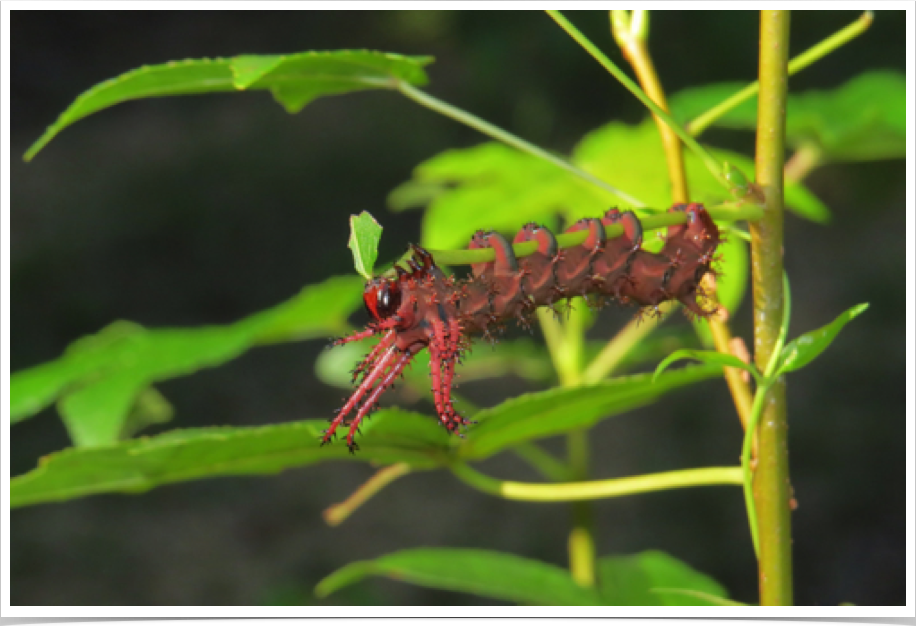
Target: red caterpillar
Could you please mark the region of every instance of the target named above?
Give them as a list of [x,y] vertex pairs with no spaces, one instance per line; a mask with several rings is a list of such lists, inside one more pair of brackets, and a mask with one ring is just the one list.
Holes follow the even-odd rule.
[[[472,423],[460,415],[452,405],[451,390],[456,364],[470,347],[469,335],[486,334],[513,318],[527,326],[534,309],[577,296],[589,296],[652,308],[667,300],[680,300],[691,313],[704,317],[712,314],[697,303],[701,280],[710,268],[717,245],[721,242],[718,229],[701,204],[677,204],[669,210],[687,213],[688,223],[669,227],[663,250],[655,254],[641,249],[642,227],[634,213],[610,209],[602,219],[582,218],[566,232],[588,231],[584,243],[561,251],[549,229],[528,223],[514,238],[514,243],[533,241],[539,246],[533,254],[517,260],[511,245],[499,233],[479,231],[471,238],[469,249],[493,248],[496,260],[471,265],[472,277],[462,281],[443,274],[427,251],[411,244],[414,257],[407,262],[408,270],[395,265],[395,277],[376,277],[365,286],[364,303],[373,320],[365,330],[335,341],[336,346],[381,334],[381,341],[353,370],[353,381],[360,383],[324,433],[321,445],[328,443],[341,423],[350,425],[346,440],[351,453],[358,448],[353,439],[361,421],[375,408],[382,393],[394,383],[417,353],[429,348],[433,398],[440,422],[450,433]],[[624,236],[607,240],[605,226],[621,224]],[[345,418],[356,409],[355,417],[345,423]]]

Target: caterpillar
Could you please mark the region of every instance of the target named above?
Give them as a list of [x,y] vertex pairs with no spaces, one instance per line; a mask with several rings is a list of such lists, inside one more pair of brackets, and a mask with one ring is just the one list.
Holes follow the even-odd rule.
[[[493,248],[495,260],[471,265],[471,276],[461,280],[443,274],[428,251],[412,243],[406,269],[396,264],[389,276],[378,276],[366,283],[363,296],[365,308],[372,319],[365,330],[333,341],[335,346],[381,335],[380,341],[352,370],[355,390],[322,434],[321,446],[330,442],[341,425],[350,426],[345,439],[351,454],[359,448],[354,439],[362,420],[375,410],[380,396],[400,377],[409,363],[425,348],[429,351],[433,399],[440,424],[453,434],[473,423],[456,411],[450,396],[456,365],[470,349],[472,335],[491,337],[512,319],[528,327],[535,309],[583,295],[600,305],[610,300],[655,310],[664,301],[679,300],[688,314],[706,318],[713,313],[702,306],[701,280],[711,269],[716,248],[722,241],[718,229],[702,204],[675,204],[668,211],[686,213],[687,223],[669,227],[662,249],[657,254],[642,249],[643,228],[635,213],[612,208],[601,218],[583,218],[565,232],[587,231],[585,240],[577,246],[560,250],[552,231],[530,222],[516,234],[513,243],[536,242],[536,252],[519,259],[506,239],[494,231],[477,231],[471,238],[469,249]],[[621,224],[624,235],[608,240],[605,226]]]

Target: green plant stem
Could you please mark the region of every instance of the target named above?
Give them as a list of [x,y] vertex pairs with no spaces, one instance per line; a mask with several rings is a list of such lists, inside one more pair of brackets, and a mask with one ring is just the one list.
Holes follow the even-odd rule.
[[[648,12],[638,12],[642,18],[636,22],[632,21],[626,11],[612,11],[612,31],[614,36],[637,75],[640,84],[651,99],[667,112],[668,108],[663,88],[658,77],[647,45],[648,33]],[[655,115],[666,156],[672,189],[672,202],[689,202],[689,192],[680,140],[672,128]],[[725,367],[723,371],[741,423],[746,426],[750,411],[752,395],[748,384],[737,369]],[[707,320],[717,351],[729,354],[732,340],[732,334],[726,319],[722,319],[718,316],[711,316]],[[611,359],[618,357],[611,344],[593,363],[597,368],[586,372],[597,376],[606,368],[615,364]],[[714,281],[708,276],[703,282],[703,286],[712,305],[719,306]]]
[[791,298],[788,279],[784,272],[783,277],[784,307],[783,312],[783,321],[773,350],[761,383],[754,397],[752,406],[747,420],[741,455],[744,480],[744,494],[753,545],[759,560],[759,535],[756,508],[753,492],[753,473],[751,461],[752,453],[756,454],[754,444],[765,397],[774,381],[774,375],[780,362],[780,356],[788,334],[789,321],[791,316]]
[[[847,43],[867,30],[872,23],[873,15],[871,11],[867,11],[855,22],[842,29],[794,58],[788,64],[788,75],[793,75]],[[755,96],[759,91],[760,85],[759,81],[755,81],[696,118],[687,125],[688,132],[695,137],[701,134],[718,119],[737,106]]]
[[536,469],[546,478],[557,482],[564,481],[569,481],[571,478],[569,468],[563,463],[534,443],[526,442],[513,447],[513,452]]
[[[648,47],[649,11],[634,11],[632,17],[627,11],[611,11],[612,34],[635,72],[640,85],[649,99],[665,112],[669,111],[664,89],[659,79]],[[689,191],[681,147],[681,142],[673,128],[656,115],[653,115],[661,137],[667,164],[669,177],[672,187],[671,195],[673,203],[685,203],[689,201]]]
[[[430,250],[438,263],[446,265],[463,265],[491,261],[495,258],[494,250],[487,248],[472,250]],[[763,210],[757,205],[743,204],[735,208],[730,204],[707,208],[710,215],[715,221],[758,220],[763,216]],[[673,225],[686,223],[687,217],[683,212],[665,212],[642,217],[640,221],[644,232],[662,229]],[[558,234],[556,238],[560,248],[574,247],[582,243],[588,235],[586,231]],[[533,254],[537,248],[536,242],[526,242],[513,245],[514,254],[519,258]],[[621,225],[615,224],[605,228],[608,240],[620,236],[624,233]],[[409,250],[402,258],[404,262],[413,255]]]
[[586,368],[582,375],[582,383],[587,384],[593,384],[605,379],[612,373],[627,354],[673,312],[677,307],[671,301],[667,301],[658,306],[660,314],[655,324],[654,320],[648,322],[639,318],[631,320],[615,337],[610,340]]
[[725,178],[723,166],[666,112],[648,97],[639,86],[635,83],[574,26],[558,11],[548,9],[547,14],[609,72],[635,96],[655,115],[666,123],[684,143],[689,148],[698,156],[717,180],[728,190],[734,186]]
[[414,87],[405,81],[398,81],[397,88],[402,94],[425,107],[461,123],[521,151],[549,162],[602,189],[616,196],[623,201],[635,207],[644,207],[645,203],[633,196],[607,183],[558,156],[550,153],[472,114],[438,99]]
[[381,469],[342,502],[327,508],[323,513],[326,523],[331,526],[337,526],[345,520],[360,506],[386,486],[395,480],[409,473],[411,469],[407,463],[397,463]]
[[[562,387],[574,387],[580,384],[584,335],[583,322],[583,313],[578,306],[569,310],[565,323],[556,318],[553,312],[545,308],[538,309],[537,313],[549,352]],[[593,587],[595,583],[595,551],[593,535],[593,514],[589,502],[574,502],[572,509],[572,528],[568,542],[568,550],[571,575],[576,582],[585,587]],[[588,429],[577,429],[567,433],[567,447],[568,473],[574,480],[583,481],[588,478]]]
[[[587,501],[577,501],[572,503],[572,527],[568,541],[569,564],[572,578],[580,585],[586,587],[595,587],[595,568],[596,558],[594,536],[594,516],[591,503]],[[588,429],[574,429],[567,434],[567,455],[570,467],[570,472],[574,481],[587,481],[589,471]]]
[[[764,218],[750,225],[754,310],[755,360],[761,372],[767,369],[782,332],[784,305],[783,278],[783,189],[785,137],[785,116],[787,96],[787,65],[789,38],[789,14],[785,11],[762,11],[760,30],[759,100],[755,165],[757,184],[765,196]],[[784,376],[772,381],[762,400],[760,424],[757,430],[758,454],[754,483],[754,490],[760,546],[759,567],[760,605],[792,605],[791,529],[785,388]]]
[[678,488],[721,485],[741,485],[744,478],[741,467],[717,467],[679,470],[622,478],[581,482],[540,484],[503,481],[486,476],[464,464],[456,464],[451,467],[452,472],[461,480],[471,486],[486,493],[512,500],[539,502],[568,502],[619,497]]
[[812,171],[822,163],[821,159],[822,155],[821,149],[813,143],[806,143],[801,145],[786,163],[784,170],[784,176],[786,181],[801,182]]

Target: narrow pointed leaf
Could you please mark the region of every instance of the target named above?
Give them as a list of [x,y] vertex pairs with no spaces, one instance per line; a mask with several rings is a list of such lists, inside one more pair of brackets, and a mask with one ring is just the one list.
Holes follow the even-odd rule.
[[822,353],[833,341],[846,324],[868,308],[869,304],[863,303],[849,309],[839,316],[831,323],[814,331],[803,334],[787,344],[780,355],[781,364],[778,369],[778,375],[800,369],[809,363]]
[[760,376],[753,364],[746,363],[734,355],[721,353],[716,351],[694,350],[678,350],[667,357],[658,365],[653,376],[653,380],[657,379],[671,364],[679,360],[688,359],[693,359],[706,363],[738,368],[746,371],[752,374],[758,380]]

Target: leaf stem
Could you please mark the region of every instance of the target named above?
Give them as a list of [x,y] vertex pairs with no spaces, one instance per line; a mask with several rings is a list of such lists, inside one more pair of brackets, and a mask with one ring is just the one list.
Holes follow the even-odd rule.
[[717,180],[727,189],[731,189],[734,185],[726,179],[723,166],[666,112],[648,97],[639,86],[635,83],[558,11],[548,9],[547,14],[609,72],[621,83],[655,115],[666,123],[677,135],[702,161]]
[[[611,11],[612,33],[636,73],[641,86],[652,100],[663,110],[668,111],[667,101],[648,48],[648,11],[633,12],[633,20],[626,11]],[[680,140],[672,128],[655,116],[664,147],[672,189],[672,202],[689,202],[689,189],[686,177]],[[752,394],[740,371],[726,366],[723,370],[726,382],[732,396],[740,420],[743,425],[747,423],[750,412]],[[720,352],[730,354],[732,334],[726,320],[714,315],[707,320],[716,349]],[[609,344],[593,363],[597,367],[593,374],[600,374],[606,363],[603,359],[610,359],[616,356],[614,348]],[[716,297],[715,282],[708,276],[702,283],[712,306],[720,306]],[[646,334],[652,329],[648,328],[642,332]],[[640,20],[635,19],[638,13]]]
[[[754,306],[755,359],[759,370],[766,371],[783,332],[784,299],[783,266],[783,207],[785,124],[787,93],[789,30],[789,13],[785,11],[762,11],[760,21],[760,87],[755,165],[758,186],[765,196],[764,219],[750,224]],[[757,430],[758,456],[754,482],[754,494],[759,532],[760,605],[792,605],[792,582],[790,496],[787,443],[787,419],[784,376],[769,382],[761,400],[760,424]]]
[[658,306],[660,314],[656,323],[649,323],[638,318],[632,320],[604,346],[602,350],[586,368],[582,376],[582,384],[593,384],[599,382],[609,376],[628,353],[671,314],[677,308],[672,302],[668,301]]
[[396,89],[401,93],[419,104],[476,130],[523,152],[551,163],[596,186],[616,196],[621,200],[635,207],[644,207],[645,203],[633,196],[611,185],[574,165],[565,159],[542,149],[472,114],[438,99],[425,92],[414,87],[405,81],[398,81]]
[[[788,63],[788,75],[793,75],[847,43],[867,30],[873,21],[873,15],[871,11],[867,11],[861,15],[857,21],[844,28],[797,56]],[[759,92],[760,85],[759,81],[755,81],[734,94],[696,118],[687,125],[687,130],[692,136],[696,137],[703,133],[707,128],[729,111],[753,97]]]
[[[658,77],[648,46],[649,11],[633,11],[631,15],[628,11],[616,10],[611,12],[611,22],[612,34],[635,72],[640,85],[649,99],[665,112],[669,111],[664,89]],[[671,195],[673,203],[689,203],[689,192],[680,140],[673,128],[664,122],[658,115],[653,115],[661,137],[667,164],[669,177],[672,186]]]
[[451,470],[460,480],[481,491],[510,500],[538,502],[566,502],[612,498],[678,488],[720,485],[741,485],[743,481],[742,467],[718,467],[677,470],[622,478],[580,482],[543,484],[503,481],[486,476],[464,464],[451,465]]
[[381,469],[342,502],[329,507],[322,513],[327,524],[331,526],[337,526],[345,520],[360,506],[386,486],[397,479],[407,474],[411,471],[410,465],[406,463],[397,463]]

